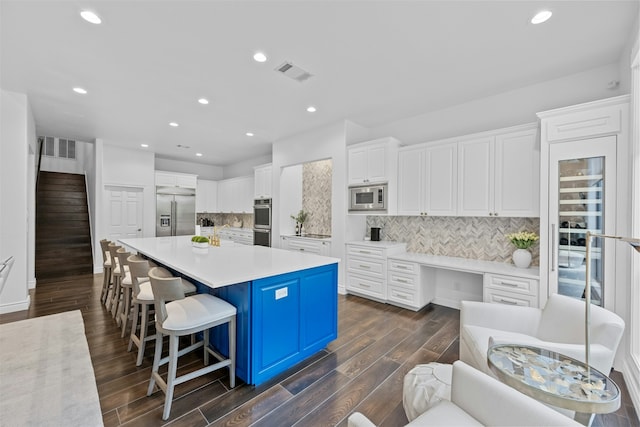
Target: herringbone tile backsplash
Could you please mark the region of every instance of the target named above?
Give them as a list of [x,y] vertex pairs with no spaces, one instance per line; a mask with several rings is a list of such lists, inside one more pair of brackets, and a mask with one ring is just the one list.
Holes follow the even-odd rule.
[[[539,235],[539,218],[500,218],[478,217],[451,217],[367,216],[367,231],[372,227],[381,227],[381,240],[407,242],[407,251],[421,253],[502,262],[511,262],[511,256],[515,248],[506,237],[507,234],[520,231],[527,231],[534,232]],[[539,244],[535,243],[530,249],[532,256],[532,265],[539,265]]]
[[302,170],[303,179],[302,204],[302,209],[310,214],[305,226],[305,233],[331,235],[331,223],[332,171],[332,160],[328,159],[304,164]]

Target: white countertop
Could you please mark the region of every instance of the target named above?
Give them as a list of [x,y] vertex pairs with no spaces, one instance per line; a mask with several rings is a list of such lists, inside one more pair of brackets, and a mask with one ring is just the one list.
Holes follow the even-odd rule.
[[350,241],[345,243],[348,245],[357,245],[384,249],[393,248],[406,247],[406,243],[402,242],[392,241],[378,241],[362,240],[357,241]]
[[267,247],[242,245],[231,242],[223,241],[220,247],[210,247],[206,249],[199,249],[191,246],[191,236],[173,236],[171,237],[158,237],[123,239],[119,239],[120,243],[212,288],[216,288],[316,267],[337,263],[340,259],[305,253],[295,252]]
[[298,239],[314,241],[331,241],[331,236],[321,237],[317,237],[309,236],[302,234],[304,235],[282,235],[281,237],[291,238]]
[[435,267],[481,274],[484,273],[490,273],[508,275],[534,279],[539,279],[539,267],[532,267],[525,269],[516,267],[515,265],[499,262],[469,259],[457,257],[441,256],[417,253],[405,252],[405,253],[390,255],[387,259],[392,259],[417,263]]

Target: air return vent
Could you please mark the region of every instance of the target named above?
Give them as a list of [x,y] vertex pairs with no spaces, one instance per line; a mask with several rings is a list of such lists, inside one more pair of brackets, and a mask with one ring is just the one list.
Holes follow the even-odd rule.
[[274,69],[278,72],[288,77],[299,82],[303,82],[309,79],[313,75],[308,72],[294,64],[290,62],[285,62],[279,66]]

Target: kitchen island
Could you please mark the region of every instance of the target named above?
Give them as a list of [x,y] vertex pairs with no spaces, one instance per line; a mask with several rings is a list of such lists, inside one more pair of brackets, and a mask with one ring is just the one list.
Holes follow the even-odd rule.
[[[221,246],[204,249],[192,247],[190,236],[120,239],[120,243],[194,282],[201,293],[209,293],[227,301],[237,307],[237,360],[236,375],[247,383],[257,385],[269,379],[320,350],[337,337],[337,268],[339,259],[259,246],[249,246],[223,242]],[[212,341],[218,350],[226,355],[228,342],[225,329],[212,329]]]

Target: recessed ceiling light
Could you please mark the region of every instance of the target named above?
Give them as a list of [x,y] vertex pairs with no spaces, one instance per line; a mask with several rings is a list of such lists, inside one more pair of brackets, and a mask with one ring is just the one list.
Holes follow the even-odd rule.
[[265,62],[267,59],[266,55],[262,52],[258,52],[253,55],[253,59],[257,62]]
[[310,107],[307,107],[306,111],[312,113],[316,112],[317,111],[316,107],[312,106],[308,106]]
[[93,24],[99,24],[102,22],[100,17],[98,15],[91,11],[86,10],[82,10],[80,14],[82,18],[89,22]]
[[149,146],[148,144],[141,144],[141,147],[146,148],[150,147]]
[[201,153],[196,153],[196,156],[201,157],[204,155]]
[[546,21],[552,16],[552,12],[548,10],[544,10],[539,12],[532,18],[530,22],[533,24],[538,24],[542,23]]
[[247,136],[251,137],[254,136],[254,133],[250,132],[247,132],[246,135]]
[[175,122],[171,122],[168,124],[172,127],[178,127],[179,125],[179,124]]
[[202,98],[198,99],[198,101],[200,104],[206,105],[209,104],[209,101],[205,98]]
[[79,87],[75,87],[74,86],[73,91],[79,94],[87,94],[87,91],[83,88]]

